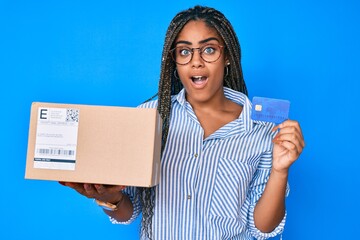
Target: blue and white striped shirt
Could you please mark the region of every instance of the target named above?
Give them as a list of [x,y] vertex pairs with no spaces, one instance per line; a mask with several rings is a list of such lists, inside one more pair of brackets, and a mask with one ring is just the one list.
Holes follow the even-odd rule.
[[[272,162],[272,152],[273,124],[250,120],[251,103],[245,95],[228,88],[224,88],[225,97],[244,107],[239,118],[225,125],[209,136],[204,139],[204,132],[190,104],[186,101],[184,88],[178,95],[172,96],[172,106],[169,132],[166,146],[163,152],[160,183],[156,188],[156,195],[153,221],[153,239],[165,240],[188,239],[237,239],[241,240],[258,239],[264,239],[278,235],[283,231],[286,216],[272,233],[262,233],[254,225],[253,211],[256,203],[263,192],[270,173]],[[138,199],[134,199],[135,193],[135,187],[128,187],[123,191],[130,196],[134,206],[134,212],[132,217],[127,223],[131,222],[142,212]],[[157,100],[139,106],[146,108],[157,108]],[[113,218],[112,223],[118,223]]]

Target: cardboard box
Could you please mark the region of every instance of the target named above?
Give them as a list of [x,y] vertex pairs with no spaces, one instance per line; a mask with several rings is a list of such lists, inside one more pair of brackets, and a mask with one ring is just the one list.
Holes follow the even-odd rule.
[[160,175],[160,161],[162,121],[156,109],[133,108],[49,103],[34,102],[32,105],[29,131],[25,178],[33,179],[104,184],[150,187],[158,184]]

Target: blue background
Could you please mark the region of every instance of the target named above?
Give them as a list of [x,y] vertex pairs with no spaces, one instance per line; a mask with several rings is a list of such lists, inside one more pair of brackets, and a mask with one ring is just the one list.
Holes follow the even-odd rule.
[[360,9],[358,1],[343,0],[295,1],[179,1],[171,4],[167,1],[85,1],[38,1],[0,0],[0,76],[1,128],[0,149],[1,156],[0,239],[138,239],[138,222],[129,226],[110,225],[107,218],[93,202],[56,182],[24,179],[30,107],[32,101],[125,106],[136,106],[156,92],[159,77],[161,52],[166,29],[173,16],[179,11],[199,3],[217,8],[225,14],[232,23],[241,42],[244,74],[250,97],[261,96],[288,99],[292,102],[290,117],[301,122],[307,145],[300,159],[292,166],[290,179],[291,193],[287,200],[288,218],[283,239],[353,239],[359,230],[359,209],[357,189],[359,185],[359,155],[357,151],[359,140],[358,108],[360,57]]

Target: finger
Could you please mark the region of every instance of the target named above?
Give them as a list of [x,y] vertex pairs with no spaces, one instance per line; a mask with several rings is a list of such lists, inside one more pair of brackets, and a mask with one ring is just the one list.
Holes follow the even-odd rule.
[[286,137],[292,136],[295,140],[295,138],[301,140],[299,141],[303,141],[303,136],[301,134],[296,128],[292,127],[288,127],[281,129],[275,136],[274,138],[278,138],[284,136],[288,136]]
[[58,181],[58,183],[64,186],[66,186],[66,183],[61,181]]
[[303,140],[301,137],[294,133],[288,133],[284,134],[280,134],[276,136],[273,140],[274,143],[288,142],[293,144],[297,149],[298,152],[302,152],[303,146]]
[[87,184],[71,182],[66,182],[60,181],[59,183],[62,185],[69,187],[73,189],[82,195],[83,195],[89,198],[93,198],[99,195],[97,192],[97,191],[93,185],[91,184]]
[[108,188],[112,190],[110,191],[116,192],[124,190],[126,187],[127,186],[119,185],[108,185]]
[[86,183],[82,185],[84,186],[83,187],[85,191],[86,195],[87,196],[91,198],[93,198],[98,195],[97,191],[94,186],[95,185]]
[[275,131],[279,129],[282,129],[288,127],[294,127],[300,131],[298,132],[301,132],[301,128],[299,123],[297,121],[293,120],[287,120],[277,125],[273,128],[273,131]]
[[82,188],[82,184],[73,182],[58,182],[61,184],[68,187],[75,189],[75,190],[79,188]]
[[304,148],[305,146],[305,142],[303,137],[301,133],[295,129],[292,129],[292,127],[286,127],[288,128],[281,129],[274,139],[282,140],[291,141],[297,144],[298,143],[300,144],[301,148]]
[[281,135],[282,134],[292,133],[296,134],[296,135],[300,141],[302,148],[306,147],[305,146],[305,143],[301,129],[299,123],[296,121],[288,120],[279,125],[273,128],[276,130],[280,129],[276,136],[277,137]]
[[292,132],[296,133],[295,132],[299,134],[300,135],[302,135],[301,131],[302,130],[297,127],[298,126],[291,125],[287,125],[289,126],[283,126],[280,128],[279,126],[278,130],[279,128],[279,132],[284,132],[288,133]]
[[61,184],[65,186],[69,187],[73,189],[82,195],[87,196],[85,197],[89,197],[86,192],[82,183],[66,182],[58,182]]
[[94,184],[94,188],[95,188],[98,194],[100,194],[100,195],[105,193],[108,189],[102,184]]
[[287,149],[291,159],[292,159],[292,161],[296,160],[299,156],[302,153],[300,152],[299,152],[297,147],[292,143],[287,141],[280,141],[276,144],[279,144],[286,149]]
[[106,192],[112,193],[121,191],[125,189],[126,187],[127,186],[117,185],[109,185],[99,184],[95,184],[94,186],[98,192],[100,194],[104,194]]

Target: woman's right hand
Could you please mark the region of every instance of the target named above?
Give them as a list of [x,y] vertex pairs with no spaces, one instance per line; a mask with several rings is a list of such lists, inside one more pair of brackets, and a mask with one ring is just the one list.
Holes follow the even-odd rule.
[[123,197],[123,193],[120,191],[126,188],[125,186],[110,185],[98,184],[80,183],[70,182],[59,182],[60,184],[71,188],[75,190],[82,195],[87,197],[88,198],[93,198],[99,200],[103,202],[107,202],[115,204],[121,201]]

